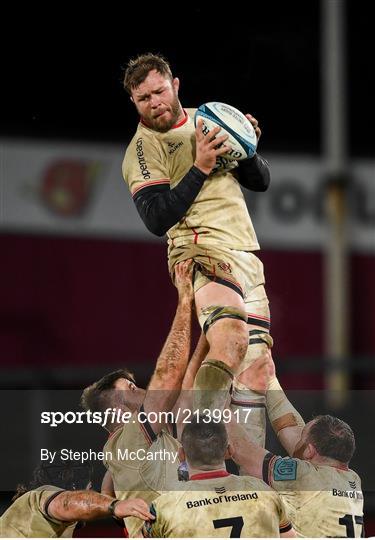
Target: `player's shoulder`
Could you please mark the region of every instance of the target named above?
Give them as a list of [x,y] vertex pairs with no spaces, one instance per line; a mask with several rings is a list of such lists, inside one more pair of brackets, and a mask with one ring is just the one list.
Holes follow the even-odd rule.
[[150,129],[146,128],[140,123],[135,134],[129,143],[126,149],[122,165],[123,174],[126,176],[128,171],[135,167],[138,169],[139,166],[143,167],[156,156],[162,156],[162,143],[159,134]]
[[361,479],[358,473],[355,471],[351,469],[348,469],[347,472],[347,476],[350,477],[351,480],[356,482],[357,486],[361,486]]
[[335,467],[327,465],[321,465],[316,468],[322,478],[327,477],[340,483],[349,484],[350,487],[354,489],[361,489],[361,480],[359,476],[356,472],[351,469],[343,467]]
[[242,487],[245,489],[260,491],[274,492],[270,486],[265,482],[262,479],[251,476],[241,476],[237,478],[243,479],[242,480]]
[[160,134],[157,132],[145,126],[140,122],[138,125],[137,129],[129,143],[127,148],[127,152],[132,149],[135,149],[138,153],[142,150],[142,146],[146,144],[149,145],[155,145],[155,146],[159,144]]
[[194,120],[195,114],[197,110],[197,108],[186,108],[185,110],[189,118],[192,118],[190,119]]
[[103,450],[104,454],[110,455],[111,453],[115,452],[118,447],[124,444],[124,440],[130,442],[134,439],[136,434],[140,431],[140,425],[138,415],[138,411],[134,412],[127,421],[127,422],[120,426],[109,434],[108,438],[104,446]]
[[117,440],[122,436],[126,426],[126,424],[120,426],[109,434],[107,440],[104,445],[103,451],[105,452],[110,450],[113,446],[117,444]]
[[49,492],[54,493],[60,491],[64,491],[64,489],[63,488],[51,485],[41,485],[43,486],[39,486],[33,490],[31,490],[37,493],[42,492]]
[[174,486],[175,489],[166,490],[162,491],[158,497],[152,502],[154,508],[155,514],[162,512],[170,511],[174,512],[179,503],[191,494],[191,491],[189,491],[189,482],[184,483],[183,489],[180,482]]

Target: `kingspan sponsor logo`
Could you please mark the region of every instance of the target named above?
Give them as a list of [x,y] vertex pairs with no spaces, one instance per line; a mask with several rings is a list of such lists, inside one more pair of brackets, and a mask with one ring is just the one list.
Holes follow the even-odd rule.
[[148,169],[146,161],[144,156],[143,145],[143,140],[141,137],[137,139],[136,144],[136,151],[140,169],[143,177],[145,180],[149,180],[151,177],[150,171]]

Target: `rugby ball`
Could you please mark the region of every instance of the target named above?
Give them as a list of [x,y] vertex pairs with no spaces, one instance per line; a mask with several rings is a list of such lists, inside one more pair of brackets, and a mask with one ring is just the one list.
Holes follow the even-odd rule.
[[232,150],[224,155],[235,160],[241,160],[252,157],[256,153],[257,143],[257,139],[254,128],[249,120],[238,110],[232,106],[219,102],[210,102],[201,105],[195,113],[194,122],[196,127],[199,118],[203,118],[203,125],[202,130],[205,135],[216,126],[221,127],[220,136],[226,134],[228,135],[227,143],[231,146]]

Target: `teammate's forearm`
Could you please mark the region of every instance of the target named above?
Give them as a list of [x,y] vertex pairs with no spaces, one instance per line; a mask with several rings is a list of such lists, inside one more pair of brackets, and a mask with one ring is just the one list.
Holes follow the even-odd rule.
[[276,434],[286,427],[290,427],[300,425],[303,429],[304,421],[299,413],[288,399],[277,378],[273,377],[270,381],[266,395],[266,403],[268,415],[273,428]]
[[256,153],[254,157],[239,162],[237,173],[239,183],[244,187],[252,191],[263,192],[268,189],[270,182],[270,170],[268,162],[263,157]]
[[303,418],[288,399],[281,386],[277,378],[273,377],[270,381],[266,395],[266,404],[268,416],[273,428],[281,443],[287,451],[289,455],[293,455],[297,443],[300,439],[303,428],[305,424]]
[[232,418],[231,422],[226,425],[229,441],[232,445],[232,449],[233,453],[231,457],[247,474],[262,479],[262,470],[264,457],[268,451],[253,443],[250,439],[243,426],[237,423],[236,419]]
[[64,491],[52,500],[47,510],[49,515],[54,518],[63,521],[77,521],[82,520],[87,521],[111,516],[109,506],[113,498],[92,491],[84,490],[75,492],[69,491]]
[[190,352],[191,329],[192,311],[192,297],[182,297],[179,301],[174,320],[172,326],[156,364],[155,371],[149,386],[154,388],[159,386],[165,390],[179,387],[182,381],[184,375]]
[[209,350],[209,345],[204,333],[202,332],[194,352],[187,367],[183,381],[182,386],[182,390],[192,390],[195,377],[198,370],[202,362],[205,358]]
[[[178,410],[191,409],[193,405],[193,386],[195,377],[199,369],[209,350],[209,346],[204,333],[202,332],[197,345],[187,367],[183,380],[180,394],[174,406],[174,411],[177,418],[179,417],[177,412]],[[181,432],[183,431],[184,425],[179,423],[177,427],[179,436],[177,437],[180,439]]]
[[134,201],[138,212],[149,231],[158,236],[163,236],[167,231],[184,217],[200,191],[207,176],[194,165],[181,180],[175,188],[171,189],[167,186],[152,186],[143,188],[135,197]]

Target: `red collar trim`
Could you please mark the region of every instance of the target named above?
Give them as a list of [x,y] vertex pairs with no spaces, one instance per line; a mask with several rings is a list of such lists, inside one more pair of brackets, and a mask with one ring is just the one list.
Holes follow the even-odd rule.
[[346,465],[345,464],[341,465],[335,466],[336,469],[341,470],[348,471],[349,469],[350,468]]
[[185,116],[184,117],[178,124],[174,125],[171,129],[175,129],[179,127],[180,127],[186,123],[188,119],[188,115],[184,109],[183,111]]
[[200,473],[192,475],[189,479],[190,480],[197,480],[210,479],[224,477],[231,476],[229,475],[231,474],[224,470],[219,470],[221,471],[212,471],[204,473]]
[[[180,122],[171,127],[171,129],[175,129],[180,127],[186,123],[188,119],[188,115],[184,109],[183,111],[185,116],[184,117]],[[141,116],[140,119],[140,123],[146,127],[150,129],[152,129],[144,120]]]

